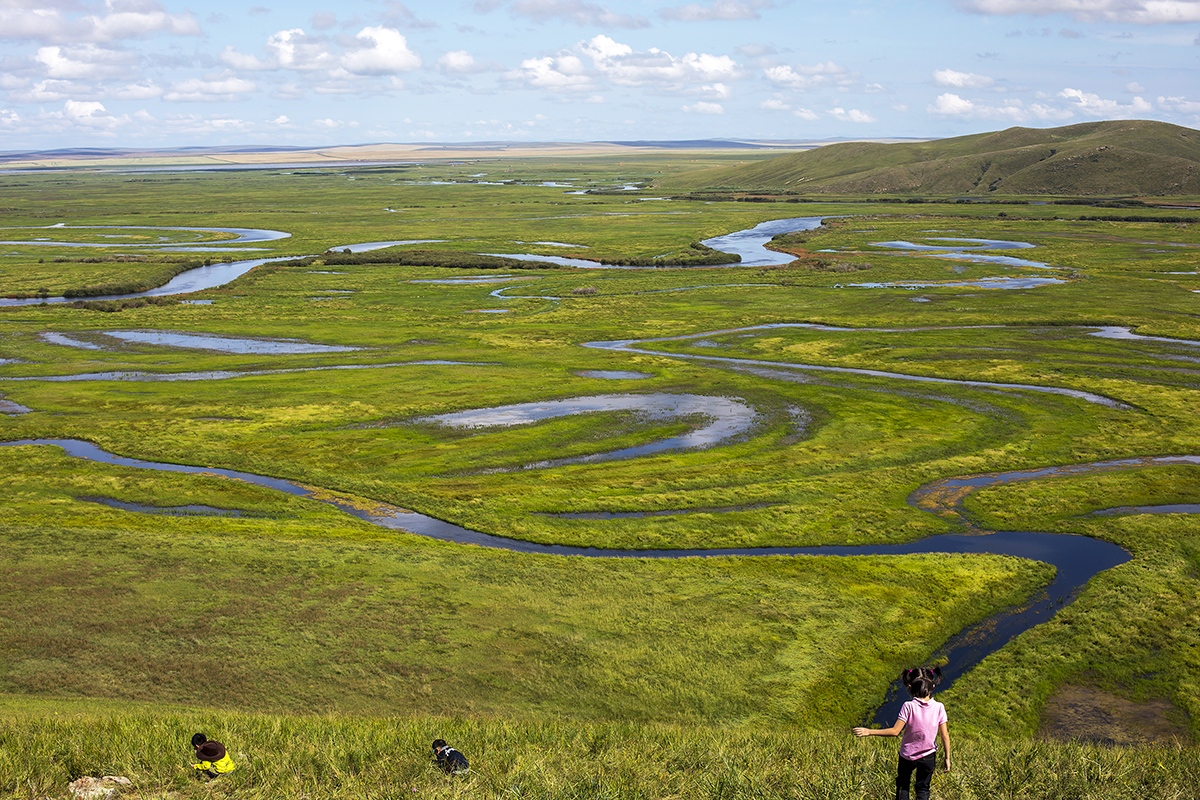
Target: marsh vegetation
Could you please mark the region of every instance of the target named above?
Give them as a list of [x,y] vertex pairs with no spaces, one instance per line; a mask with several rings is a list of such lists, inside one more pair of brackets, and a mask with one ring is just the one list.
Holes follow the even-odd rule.
[[[1186,464],[1042,478],[971,492],[963,516],[930,513],[909,503],[916,487],[957,476],[1152,456],[1200,454],[1199,232],[1173,209],[1137,208],[1139,221],[1099,221],[1090,205],[891,203],[855,196],[795,204],[671,199],[654,190],[577,194],[558,185],[635,186],[697,166],[683,157],[426,165],[412,167],[139,176],[77,171],[11,176],[5,229],[79,225],[273,229],[291,236],[254,245],[268,261],[230,284],[176,301],[113,309],[64,304],[0,308],[0,439],[77,438],[130,458],[242,471],[298,482],[318,496],[302,498],[215,476],[176,475],[81,461],[49,446],[0,447],[5,513],[0,522],[0,683],[14,723],[3,731],[0,791],[17,798],[61,794],[72,774],[134,774],[145,797],[196,790],[181,783],[170,738],[177,727],[219,727],[246,743],[248,769],[213,792],[245,797],[446,794],[557,796],[875,796],[888,781],[891,753],[857,747],[843,731],[872,712],[901,668],[933,659],[955,631],[1028,598],[1050,579],[1045,564],[1002,556],[743,557],[609,560],[509,553],[450,544],[373,526],[320,501],[326,496],[367,510],[385,504],[511,539],[588,548],[671,549],[894,543],[977,528],[1083,534],[1123,546],[1131,560],[1096,576],[1072,604],[978,664],[942,695],[961,741],[962,772],[934,786],[940,797],[1018,796],[1013,764],[1036,763],[1062,777],[1030,796],[1194,796],[1200,713],[1200,522],[1191,514],[1091,514],[1103,509],[1200,502],[1200,468]],[[473,430],[430,422],[440,415],[626,393],[710,397],[754,410],[753,428],[721,443],[598,462],[596,454],[640,450],[712,423],[703,412],[661,417],[621,408]],[[81,258],[46,245],[3,245],[0,294],[64,294],[100,285],[156,285],[180,257],[114,242]],[[1180,743],[1118,751],[1038,740],[1066,693],[1158,708],[1152,722]],[[780,265],[664,268],[663,258],[692,258],[696,243],[776,219],[822,216],[822,227],[775,243],[795,260]],[[915,255],[876,245],[944,238],[1024,241],[1030,266]],[[423,770],[427,740],[449,730],[472,759],[473,784],[441,785]],[[656,266],[584,270],[475,255],[563,255]],[[204,347],[197,337],[310,342],[307,353]],[[1050,273],[1061,284],[1012,290],[948,284]],[[680,753],[678,763],[651,776],[640,753],[649,746]],[[198,506],[242,515],[151,515],[118,504],[163,508]],[[421,241],[347,256],[355,242]],[[747,750],[766,740],[768,766],[747,763]],[[858,278],[921,289],[845,287]],[[1154,740],[1128,725],[1123,741]],[[638,349],[585,345],[635,341]],[[486,170],[501,186],[469,178]]]

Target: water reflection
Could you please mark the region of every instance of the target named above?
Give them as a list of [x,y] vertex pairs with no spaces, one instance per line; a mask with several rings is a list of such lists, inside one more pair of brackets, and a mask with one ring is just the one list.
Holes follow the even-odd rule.
[[[985,254],[974,252],[980,250],[998,250],[1029,249],[1037,246],[1026,242],[1002,240],[969,238],[932,237],[926,241],[937,242],[960,242],[965,244],[956,246],[921,244],[905,241],[872,242],[870,246],[902,251],[915,252],[925,256],[988,264],[1043,269],[1053,269],[1048,264],[1005,256]],[[993,279],[982,280],[996,281],[1000,279]]]
[[[915,382],[963,386],[983,389],[1031,391],[1066,396],[1113,408],[1128,410],[1132,407],[1115,399],[1084,391],[1052,386],[1004,383],[915,375],[877,370],[836,366],[773,361],[658,350],[645,345],[660,342],[700,340],[704,337],[764,330],[773,330],[789,328],[853,332],[857,330],[802,323],[779,323],[669,337],[585,342],[583,346],[602,350],[705,361],[719,367],[744,368],[757,368],[770,367],[787,369],[860,375]],[[901,329],[865,328],[861,331],[896,331]],[[917,328],[912,330],[940,330],[937,328]]]
[[203,334],[179,333],[158,331],[107,331],[103,335],[127,342],[150,345],[213,351],[238,354],[303,354],[359,351],[365,348],[355,346],[315,344],[298,340],[240,338]]
[[154,515],[177,516],[185,517],[190,516],[263,519],[278,519],[278,515],[232,509],[219,508],[200,504],[191,504],[179,506],[156,506],[97,496],[82,496],[74,499],[122,510]]
[[[798,547],[730,548],[691,550],[616,550],[541,544],[493,536],[393,506],[340,499],[291,481],[225,469],[145,461],[111,454],[80,440],[35,439],[0,443],[0,447],[58,446],[71,456],[113,465],[178,473],[226,477],[326,503],[376,526],[453,542],[533,554],[609,558],[669,558],[739,556],[851,556],[908,555],[926,553],[989,553],[1041,560],[1056,567],[1054,580],[1018,608],[1008,609],[955,635],[936,655],[946,660],[944,689],[986,656],[1002,647],[1015,636],[1045,621],[1071,602],[1094,575],[1130,560],[1129,554],[1115,544],[1083,536],[1020,531],[984,532],[969,530],[965,533],[935,536],[915,542],[886,545]],[[1047,477],[1178,463],[1200,464],[1200,456],[1173,456],[1160,458],[1128,459],[972,476],[935,482],[919,488],[909,499],[917,508],[962,519],[961,503],[976,488]],[[895,683],[886,702],[876,711],[876,722],[890,725],[903,698]]]
[[548,468],[574,464],[595,463],[639,457],[674,450],[710,448],[747,434],[758,420],[758,413],[745,403],[730,398],[685,394],[650,393],[646,394],[609,394],[550,401],[524,403],[421,417],[413,421],[467,429],[509,427],[580,414],[606,412],[636,412],[647,424],[668,419],[699,417],[708,420],[706,424],[678,436],[669,437],[644,445],[578,457],[546,460],[508,469],[492,470],[498,472]]
[[1008,290],[1029,289],[1049,285],[1067,283],[1064,279],[1037,277],[987,277],[960,281],[896,282],[870,282],[836,285],[835,288],[845,288],[892,289],[913,290],[931,288],[974,288]]
[[[290,237],[290,233],[275,230],[220,227],[204,227],[108,226],[84,226],[60,223],[40,228],[14,227],[0,228],[0,231],[23,230],[71,231],[78,230],[168,231],[198,234],[189,238],[201,242],[205,237],[199,234],[225,233],[234,235],[233,239],[205,242],[205,249],[220,251],[234,249],[223,245],[268,242]],[[178,241],[178,237],[160,236],[155,242],[135,242],[114,240],[129,238],[132,234],[117,236],[100,234],[111,241],[77,242],[56,240],[49,237],[36,239],[12,240],[0,240],[0,244],[11,245],[28,245],[66,247],[121,247],[154,248],[167,252],[175,250],[193,251],[198,249],[194,244]]]
[[608,380],[638,380],[654,377],[652,374],[643,372],[624,370],[582,370],[572,373],[580,377]]
[[738,266],[748,267],[780,265],[789,263],[795,259],[794,255],[766,249],[764,245],[777,235],[815,229],[821,225],[824,217],[807,217],[773,220],[764,222],[752,228],[704,240],[702,244],[724,253],[736,254],[742,257]]
[[217,370],[164,373],[133,371],[113,371],[58,375],[4,377],[0,380],[30,382],[76,382],[99,381],[140,382],[178,382],[220,380],[259,376],[341,370],[357,370],[380,369],[415,366],[497,366],[496,362],[466,362],[443,360],[423,360],[419,361],[395,362],[375,364],[348,364],[308,367],[243,370]]

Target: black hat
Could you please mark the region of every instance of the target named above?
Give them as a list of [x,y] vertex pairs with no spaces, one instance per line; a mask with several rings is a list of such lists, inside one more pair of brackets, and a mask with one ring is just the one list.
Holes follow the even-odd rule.
[[226,754],[225,748],[221,743],[213,741],[207,741],[195,749],[197,754],[202,759],[206,761],[217,761],[223,758]]

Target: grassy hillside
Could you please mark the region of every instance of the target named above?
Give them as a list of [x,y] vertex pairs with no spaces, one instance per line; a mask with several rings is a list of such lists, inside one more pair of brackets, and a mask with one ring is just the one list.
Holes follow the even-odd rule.
[[1106,121],[1049,129],[1012,128],[1002,131],[920,143],[881,144],[861,142],[842,143],[742,166],[702,170],[661,180],[661,188],[684,190],[722,188],[742,190],[798,191],[804,193],[966,195],[1135,195],[1176,196],[1200,192],[1200,131],[1152,121]]
[[[8,713],[9,723],[0,729],[0,796],[7,798],[68,798],[67,783],[85,775],[120,775],[133,782],[118,797],[253,800],[353,798],[539,798],[674,800],[724,798],[810,800],[857,800],[890,797],[894,791],[896,741],[880,738],[857,740],[846,730],[731,730],[707,727],[527,720],[418,717],[275,716],[59,703],[52,710],[36,702]],[[1169,745],[1133,749],[1000,738],[979,739],[952,733],[953,772],[936,774],[932,790],[938,800],[1093,800],[1192,800],[1200,777],[1200,764],[1192,749]],[[226,743],[239,769],[206,785],[193,777],[188,739],[197,730]],[[430,741],[444,737],[471,759],[469,774],[446,776],[430,763]]]

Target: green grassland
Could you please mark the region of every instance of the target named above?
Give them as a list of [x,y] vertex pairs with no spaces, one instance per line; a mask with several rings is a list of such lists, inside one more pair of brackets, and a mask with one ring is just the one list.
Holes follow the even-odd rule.
[[[76,438],[125,456],[281,477],[364,504],[387,503],[491,534],[547,544],[656,549],[906,542],[959,528],[907,501],[918,486],[953,476],[1142,456],[1200,454],[1198,346],[1089,336],[1098,325],[1200,343],[1199,232],[1178,209],[928,202],[904,206],[860,197],[801,203],[714,202],[621,188],[748,156],[496,160],[409,166],[150,174],[74,171],[3,175],[2,239],[21,242],[69,235],[49,224],[268,228],[292,234],[247,251],[158,254],[117,244],[100,248],[0,244],[0,295],[35,295],[109,284],[156,283],[186,260],[286,257],[194,297],[211,305],[32,305],[0,309],[0,398],[33,410],[0,417],[0,439]],[[86,774],[131,774],[143,795],[293,796],[872,797],[887,794],[893,750],[843,733],[877,705],[900,668],[929,661],[954,631],[1026,598],[1050,577],[1046,564],[1001,556],[753,557],[662,560],[533,556],[455,545],[374,527],[324,504],[213,476],[187,476],[85,462],[51,447],[1,447],[0,706],[11,720],[0,732],[0,795],[61,797],[67,780]],[[1107,507],[1197,502],[1200,467],[1171,466],[1033,481],[972,493],[965,509],[983,529],[1081,533],[1122,544],[1133,560],[1097,576],[1074,604],[988,658],[946,693],[963,767],[934,785],[938,797],[1194,797],[1200,714],[1200,521],[1193,515],[1084,516]],[[452,429],[418,419],[458,410],[622,392],[694,394],[740,400],[758,412],[751,433],[714,448],[535,470],[524,465],[642,445],[693,427],[698,421],[601,412],[506,428]],[[776,241],[797,260],[781,267],[575,269],[543,264],[450,268],[398,262],[389,252],[524,253],[603,259],[667,257],[712,236],[791,216],[825,216],[822,228]],[[1039,741],[1049,702],[1073,685],[1140,703],[1163,702],[1182,746],[1118,751]],[[362,350],[272,355],[121,343],[105,331],[161,331],[301,340]],[[1050,268],[979,264],[897,253],[874,243],[937,237],[1014,239],[1037,248],[1003,252]],[[241,742],[247,768],[220,786],[190,786],[182,747],[193,726]],[[448,730],[477,764],[469,781],[445,782],[424,763],[427,740]],[[963,281],[993,276],[1058,276],[1064,284],[1015,290],[951,287],[868,289],[850,284]],[[984,388],[789,365],[1064,388],[1112,398],[1113,406],[1029,390]],[[164,508],[195,504],[244,512],[244,517],[136,513],[98,504],[94,497]],[[436,240],[381,250],[359,264],[327,264],[327,251],[363,241]],[[584,347],[589,341],[662,339],[629,353]],[[669,512],[667,516],[573,519],[566,512]],[[1025,795],[1012,764],[1029,762],[1040,782]],[[645,380],[600,380],[587,370],[641,371]],[[511,277],[474,285],[420,282],[497,274]],[[660,768],[647,766],[646,749],[681,753]],[[242,374],[203,380],[151,380],[217,370]],[[141,380],[66,380],[96,373],[139,373]],[[56,344],[55,333],[95,349]]]

